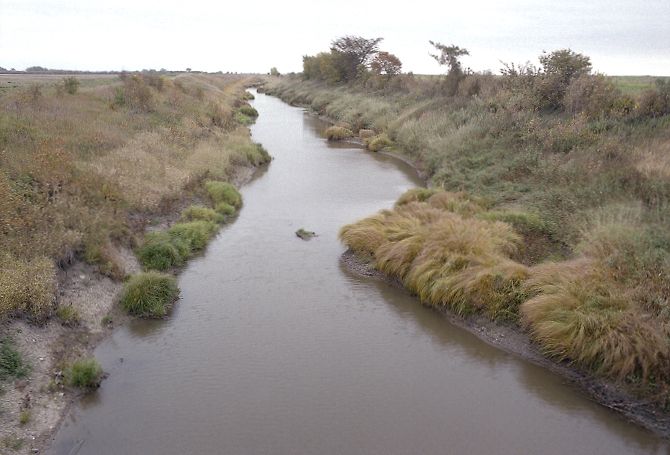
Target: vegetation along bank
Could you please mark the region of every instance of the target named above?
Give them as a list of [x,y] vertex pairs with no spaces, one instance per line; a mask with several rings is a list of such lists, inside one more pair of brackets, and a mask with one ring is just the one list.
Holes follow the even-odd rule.
[[670,81],[666,78],[612,78],[593,72],[589,58],[566,48],[540,55],[540,66],[505,64],[499,75],[471,72],[460,64],[468,50],[431,41],[434,57],[447,70],[443,77],[403,75],[399,58],[379,50],[380,40],[348,36],[333,41],[330,51],[304,57],[303,74],[268,78],[265,90],[291,103],[306,106],[337,123],[327,133],[331,141],[357,136],[373,151],[387,150],[411,160],[428,178],[429,188],[412,190],[400,198],[394,207],[342,228],[341,239],[357,256],[388,276],[398,280],[425,303],[464,316],[478,315],[524,332],[545,356],[611,385],[637,399],[647,416],[644,424],[668,435],[670,427],[670,232]]
[[243,202],[235,187],[249,178],[255,168],[270,161],[266,150],[251,141],[247,127],[258,114],[246,101],[251,95],[243,90],[250,80],[236,76],[196,74],[165,75],[147,72],[79,78],[75,77],[17,75],[15,80],[0,87],[0,304],[0,452],[40,448],[58,424],[73,395],[98,385],[104,374],[90,354],[94,343],[129,314],[142,317],[164,317],[180,293],[173,275],[188,258],[202,251],[219,226],[232,220]]

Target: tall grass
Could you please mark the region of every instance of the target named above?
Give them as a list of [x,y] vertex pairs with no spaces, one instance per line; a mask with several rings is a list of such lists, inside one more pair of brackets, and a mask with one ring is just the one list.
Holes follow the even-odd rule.
[[[199,181],[207,179],[225,181],[231,178],[235,165],[255,166],[270,160],[266,152],[250,140],[249,132],[234,121],[235,107],[244,95],[244,79],[236,76],[180,75],[171,79],[141,73],[83,82],[74,93],[64,96],[62,86],[24,86],[0,94],[0,249],[0,318],[23,314],[42,321],[53,311],[56,270],[79,256],[98,267],[102,273],[119,280],[126,276],[116,250],[119,244],[132,244],[134,233],[143,227],[137,220],[168,209],[188,191],[197,190]],[[179,254],[172,254],[172,265],[161,264],[158,269],[179,264]],[[160,243],[154,239],[147,243],[158,249]]]
[[573,259],[546,261],[529,267],[518,261],[517,250],[529,235],[545,232],[547,228],[535,214],[516,211],[491,210],[487,201],[460,193],[418,188],[401,195],[393,210],[387,210],[342,228],[339,236],[348,247],[386,274],[398,279],[424,302],[435,307],[445,307],[458,314],[484,313],[493,319],[519,322],[548,356],[573,363],[600,375],[644,386],[663,399],[665,386],[670,380],[670,282],[670,235],[658,225],[650,225],[641,205],[619,204],[608,206],[584,219]]
[[130,314],[142,317],[157,318],[164,317],[178,296],[179,290],[177,286],[176,279],[172,276],[155,272],[147,272],[134,275],[126,284],[121,299],[121,303],[124,309]]

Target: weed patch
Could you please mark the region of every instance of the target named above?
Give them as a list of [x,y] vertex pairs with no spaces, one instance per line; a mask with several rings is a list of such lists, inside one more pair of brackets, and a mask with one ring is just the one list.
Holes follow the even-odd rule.
[[147,272],[135,275],[126,283],[121,299],[121,303],[124,309],[129,313],[136,316],[154,318],[160,318],[165,316],[171,306],[178,297],[179,292],[175,278],[169,275],[163,274],[156,272]]

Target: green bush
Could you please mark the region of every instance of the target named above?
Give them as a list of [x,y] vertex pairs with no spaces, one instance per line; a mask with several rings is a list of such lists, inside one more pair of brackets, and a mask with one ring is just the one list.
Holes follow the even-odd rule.
[[137,316],[159,318],[165,316],[169,308],[178,297],[179,291],[175,278],[169,275],[156,272],[147,272],[134,275],[126,284],[121,299],[121,303],[124,309],[129,313]]
[[240,124],[246,126],[248,126],[254,123],[254,120],[248,116],[240,112],[236,112],[234,115],[234,120]]
[[241,106],[238,110],[240,113],[246,116],[251,118],[255,118],[259,115],[257,110],[251,106],[246,104]]
[[169,236],[172,237],[173,241],[182,242],[188,245],[191,251],[198,251],[205,248],[209,240],[216,231],[217,227],[215,223],[208,221],[191,221],[193,222],[179,223],[172,226],[168,231]]
[[184,221],[207,221],[222,224],[225,220],[224,216],[213,209],[198,205],[192,205],[183,211],[180,218]]
[[80,82],[76,77],[70,76],[69,77],[65,77],[62,82],[64,88],[67,93],[72,95],[76,93],[78,90],[80,83]]
[[98,362],[93,358],[81,359],[74,362],[65,372],[65,378],[68,385],[83,389],[89,389],[96,388],[99,386],[102,376],[102,369]]
[[208,181],[204,184],[207,191],[214,204],[218,204],[224,202],[231,205],[236,208],[240,208],[242,201],[241,195],[233,185],[227,182],[217,181]]
[[0,339],[0,380],[5,380],[12,377],[17,378],[25,377],[29,373],[29,368],[23,360],[20,353],[16,349],[11,339],[7,337]]
[[235,214],[236,210],[233,206],[225,202],[220,202],[215,206],[215,210],[219,213],[225,216],[230,216]]
[[182,265],[191,252],[189,244],[182,240],[177,239],[165,232],[152,232],[146,234],[142,245],[137,251],[137,257],[144,268],[164,271],[174,267]]

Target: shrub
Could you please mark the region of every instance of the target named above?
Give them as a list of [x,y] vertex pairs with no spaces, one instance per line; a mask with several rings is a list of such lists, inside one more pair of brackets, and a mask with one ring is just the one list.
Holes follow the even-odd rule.
[[16,349],[11,339],[7,337],[0,339],[0,380],[5,380],[9,378],[21,378],[26,376],[29,372],[29,368],[23,360],[20,353]]
[[330,141],[336,141],[345,139],[349,138],[353,136],[353,132],[349,129],[341,126],[332,126],[326,129],[325,134],[326,138]]
[[246,104],[244,104],[238,109],[240,113],[246,116],[251,118],[255,118],[259,115],[257,110],[251,106]]
[[181,217],[182,221],[207,221],[217,223],[223,223],[225,220],[223,214],[219,213],[213,209],[202,206],[196,205],[192,205],[186,209],[182,212]]
[[56,315],[61,322],[62,325],[69,327],[73,327],[79,325],[81,320],[79,313],[76,308],[75,308],[70,305],[65,306],[59,306],[56,311]]
[[175,278],[169,275],[156,272],[147,272],[134,275],[126,284],[121,299],[121,303],[124,309],[130,314],[142,317],[160,318],[165,316],[170,307],[178,297],[179,291]]
[[167,232],[172,239],[177,242],[182,242],[189,246],[191,251],[198,251],[205,248],[209,240],[216,231],[217,227],[215,223],[210,221],[190,221],[192,222],[178,223],[172,226]]
[[214,204],[218,204],[224,202],[231,205],[236,208],[240,207],[242,203],[241,195],[233,185],[227,182],[219,181],[207,181],[205,184],[205,188]]
[[225,202],[221,202],[217,204],[216,204],[215,208],[216,212],[220,213],[221,215],[228,216],[234,215],[236,211],[235,207]]
[[375,152],[379,151],[386,147],[390,146],[393,144],[392,142],[385,133],[376,136],[367,141],[367,146],[368,150]]
[[582,113],[590,118],[608,117],[616,106],[617,101],[622,95],[611,80],[600,74],[595,75],[583,74],[573,80],[567,88],[563,103],[567,111],[574,114]]
[[145,269],[151,269],[164,271],[174,267],[182,265],[190,253],[190,246],[187,242],[173,237],[166,232],[153,232],[145,234],[143,245],[136,252],[140,262]]
[[7,255],[0,257],[0,318],[20,312],[39,322],[43,322],[53,311],[54,295],[56,287],[55,271],[54,262],[46,258],[38,258],[28,261],[17,259]]
[[638,117],[660,117],[664,115],[670,114],[670,95],[662,93],[662,92],[656,89],[651,89],[642,93],[639,99],[637,107],[635,111]]
[[66,77],[62,79],[63,86],[65,90],[68,94],[75,95],[78,90],[80,83],[79,79],[75,77],[71,76],[67,77]]
[[248,126],[254,123],[254,120],[248,116],[240,112],[236,112],[234,116],[235,121],[240,124],[246,126]]
[[68,385],[82,389],[91,389],[99,387],[103,372],[101,367],[97,361],[93,358],[81,359],[74,362],[64,373],[66,381]]

